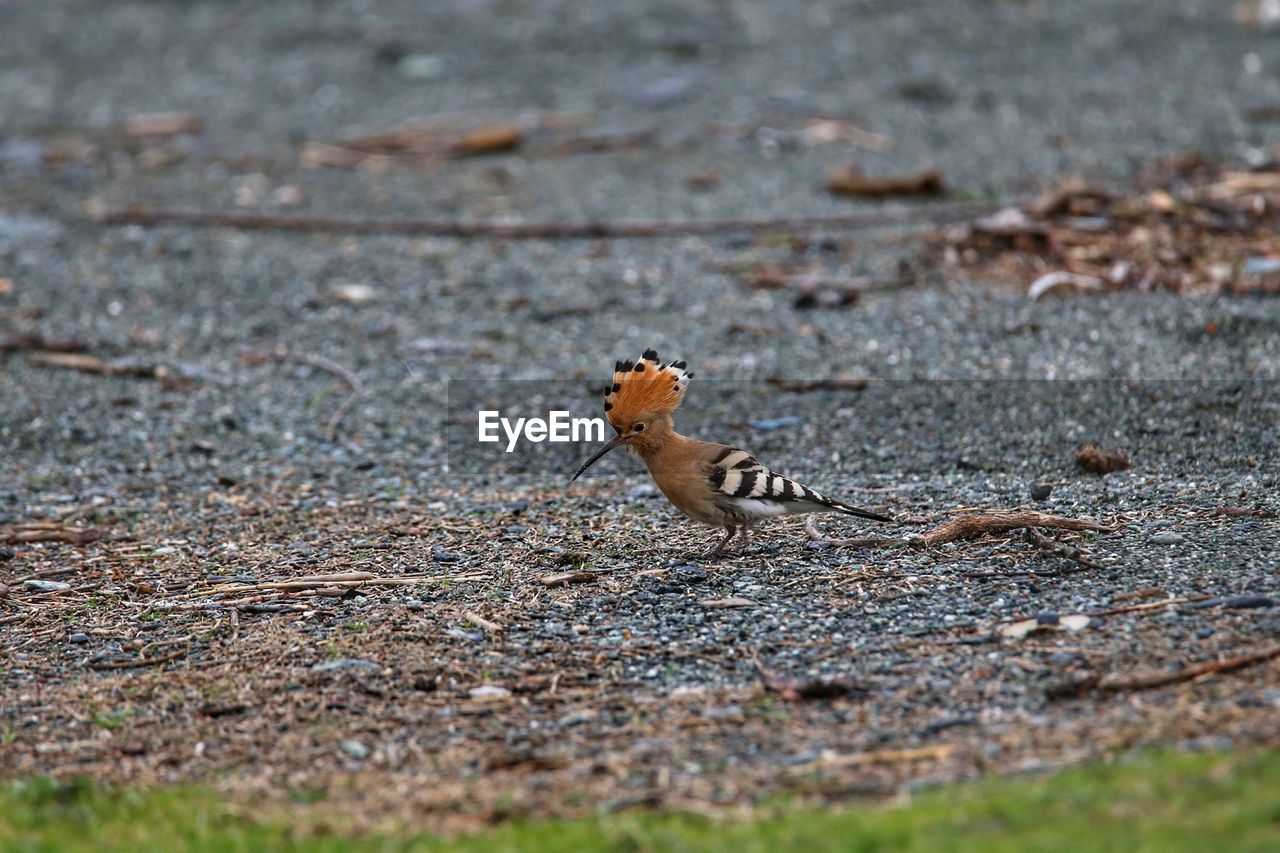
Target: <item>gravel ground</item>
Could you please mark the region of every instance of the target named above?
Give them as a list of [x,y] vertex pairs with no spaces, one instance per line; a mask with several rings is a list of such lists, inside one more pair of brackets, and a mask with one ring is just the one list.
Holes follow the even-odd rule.
[[[918,229],[883,229],[803,241],[730,235],[657,240],[513,242],[98,226],[83,218],[85,205],[139,203],[329,214],[557,221],[831,215],[872,207],[822,192],[825,171],[851,159],[878,175],[935,165],[960,198],[1006,200],[1078,174],[1123,189],[1163,157],[1196,148],[1215,162],[1257,163],[1276,126],[1247,116],[1280,98],[1274,38],[1242,29],[1218,3],[974,2],[807,4],[644,2],[589,9],[553,2],[343,3],[43,3],[9,7],[0,47],[0,342],[0,536],[0,604],[0,771],[143,781],[211,780],[239,796],[286,796],[349,816],[460,828],[508,816],[651,804],[710,809],[741,806],[780,792],[839,799],[976,775],[1060,765],[1149,744],[1277,744],[1277,661],[1148,690],[1106,690],[1107,678],[1150,669],[1167,674],[1273,647],[1280,637],[1277,438],[1280,308],[1274,298],[1126,292],[1029,300],[1001,283],[933,262]],[[750,446],[764,461],[838,495],[929,525],[961,510],[1028,507],[1112,525],[1114,532],[1063,538],[1091,554],[1092,568],[1008,534],[919,549],[834,547],[809,540],[799,523],[777,523],[725,561],[697,560],[713,534],[678,521],[632,460],[618,458],[567,490],[573,457],[471,457],[447,440],[449,380],[521,379],[590,413],[611,364],[651,346],[697,371],[681,422],[700,435]],[[517,153],[384,170],[304,169],[301,150],[436,113],[500,116],[578,113],[609,140],[644,131],[643,144],[558,156]],[[746,287],[730,268],[784,258],[875,280],[921,264],[913,285],[805,311],[786,292]],[[893,140],[888,152],[804,141],[805,119],[839,115]],[[197,112],[203,133],[146,143],[123,132],[131,114],[162,110]],[[76,343],[124,376],[41,367],[21,337]],[[374,578],[299,592],[217,590],[332,572],[370,572]],[[1128,453],[1134,467],[1101,478],[1076,467],[1085,441]],[[836,699],[788,698],[757,666],[784,678],[829,680]],[[874,379],[867,387],[788,389],[798,381]],[[1001,629],[1038,614],[1050,627],[1017,639]],[[1081,631],[1053,627],[1054,615],[1094,614]],[[714,170],[719,185],[695,192],[685,180]],[[542,583],[563,572],[592,573],[568,587]],[[837,520],[823,525],[833,537],[865,533]],[[1045,502],[1030,499],[1032,483],[1054,486]]]

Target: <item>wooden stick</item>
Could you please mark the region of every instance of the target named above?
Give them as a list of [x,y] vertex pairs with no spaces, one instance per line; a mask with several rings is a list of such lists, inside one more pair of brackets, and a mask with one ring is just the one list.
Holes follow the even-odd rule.
[[8,530],[0,530],[0,542],[15,544],[45,542],[63,542],[71,544],[82,545],[101,539],[106,535],[105,531],[96,527],[81,528],[61,527],[43,524],[31,524]]
[[103,209],[91,215],[94,221],[107,225],[223,227],[245,230],[277,230],[315,232],[361,233],[421,237],[427,236],[469,239],[542,240],[652,238],[665,238],[724,233],[769,231],[854,230],[913,223],[944,224],[965,220],[992,212],[997,206],[980,202],[918,204],[832,217],[789,217],[693,221],[561,222],[511,224],[432,219],[353,218],[141,206]]
[[859,547],[880,547],[910,545],[920,547],[929,547],[960,539],[972,538],[983,534],[1004,532],[1021,528],[1040,527],[1081,531],[1114,532],[1115,528],[1085,519],[1076,519],[1046,514],[1031,510],[998,511],[966,513],[919,535],[907,538],[869,539],[837,539],[824,536],[817,530],[815,518],[811,515],[806,520],[806,530],[811,539],[835,545],[847,545]]
[[922,534],[919,538],[927,546],[934,546],[948,542],[991,533],[998,533],[1021,528],[1040,527],[1078,531],[1114,532],[1115,528],[1085,519],[1076,519],[1051,515],[1031,510],[993,511],[961,516]]
[[1109,675],[1100,678],[1095,689],[1111,692],[1131,691],[1153,689],[1177,683],[1193,680],[1207,675],[1237,670],[1280,657],[1280,644],[1263,650],[1222,661],[1214,661],[1172,672],[1164,670],[1152,670]]

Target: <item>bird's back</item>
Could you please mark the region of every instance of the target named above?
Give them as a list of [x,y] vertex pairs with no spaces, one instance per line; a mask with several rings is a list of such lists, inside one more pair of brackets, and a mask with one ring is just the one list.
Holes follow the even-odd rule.
[[891,521],[887,517],[833,500],[790,478],[772,472],[746,451],[726,445],[703,442],[678,435],[678,440],[646,462],[657,486],[679,510],[696,519],[717,526],[736,525],[788,514],[834,511],[882,521]]

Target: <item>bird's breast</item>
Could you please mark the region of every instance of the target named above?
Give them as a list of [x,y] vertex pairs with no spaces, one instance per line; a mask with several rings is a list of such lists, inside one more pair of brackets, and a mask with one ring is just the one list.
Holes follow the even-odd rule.
[[706,476],[700,466],[688,465],[662,464],[659,460],[647,461],[650,473],[657,487],[670,502],[682,513],[698,521],[717,526],[725,525],[726,520],[716,501]]

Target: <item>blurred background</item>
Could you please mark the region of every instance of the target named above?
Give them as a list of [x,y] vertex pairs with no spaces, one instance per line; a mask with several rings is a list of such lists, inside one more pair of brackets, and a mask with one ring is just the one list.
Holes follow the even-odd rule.
[[[1095,179],[1132,177],[1164,155],[1197,150],[1209,156],[1255,157],[1275,141],[1280,74],[1268,3],[1117,0],[860,0],[795,3],[754,0],[652,0],[595,4],[534,0],[442,0],[438,2],[147,2],[7,2],[0,34],[0,162],[10,203],[46,204],[89,187],[106,199],[268,208],[416,212],[543,218],[821,212],[848,206],[821,191],[828,168],[852,160],[874,175],[936,167],[954,191],[971,198],[1038,190],[1069,173]],[[514,128],[519,140],[489,139],[488,159],[450,148],[471,130]],[[138,116],[180,112],[187,122],[149,128]],[[14,185],[13,177],[56,162],[37,186]]]

